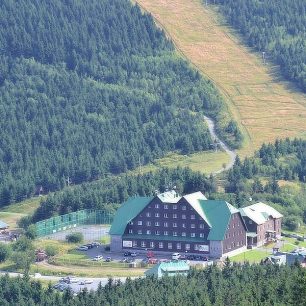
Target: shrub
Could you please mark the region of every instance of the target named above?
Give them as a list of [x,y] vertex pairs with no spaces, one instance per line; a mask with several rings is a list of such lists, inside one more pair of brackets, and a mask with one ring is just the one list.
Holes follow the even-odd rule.
[[74,232],[76,233],[72,233],[66,236],[66,241],[70,243],[79,243],[83,241],[84,239],[84,237],[82,233],[80,232]]
[[11,253],[11,249],[9,245],[2,243],[0,245],[0,262],[3,262],[8,259]]
[[45,249],[47,256],[54,256],[58,254],[59,252],[59,251],[58,247],[51,245],[47,245]]

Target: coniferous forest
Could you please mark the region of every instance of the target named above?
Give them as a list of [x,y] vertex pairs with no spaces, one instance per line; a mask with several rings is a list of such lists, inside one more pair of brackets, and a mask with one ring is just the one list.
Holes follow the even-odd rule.
[[3,275],[0,279],[0,305],[5,306],[29,306],[42,305],[49,306],[53,305],[62,306],[92,306],[103,305],[107,306],[152,305],[157,306],[162,305],[189,306],[202,305],[208,306],[212,305],[221,306],[244,306],[248,305],[269,306],[281,306],[288,305],[301,306],[305,305],[306,287],[306,277],[305,270],[297,266],[273,266],[247,265],[242,266],[236,265],[232,266],[227,265],[221,270],[213,265],[201,271],[194,271],[187,277],[166,277],[159,280],[155,278],[138,279],[132,281],[128,279],[124,285],[110,280],[105,287],[101,287],[95,292],[82,291],[74,297],[72,292],[67,291],[62,294],[54,291],[50,285],[47,289],[43,289],[41,283],[20,278],[13,279]]
[[306,2],[303,0],[266,0],[262,1],[252,0],[220,0],[219,2],[223,4],[222,11],[230,24],[239,30],[250,46],[254,47],[261,52],[265,52],[265,57],[273,59],[276,63],[280,65],[281,70],[286,77],[300,86],[305,93],[306,91]]
[[67,1],[61,0],[47,1],[27,0],[15,1],[5,0],[0,3],[0,195],[0,205],[8,204],[32,195],[39,190],[44,193],[62,188],[68,180],[74,184],[98,179],[108,174],[118,174],[159,157],[170,151],[178,151],[185,154],[210,148],[211,137],[200,113],[204,113],[218,120],[218,132],[234,146],[238,146],[241,136],[237,128],[232,129],[233,123],[227,116],[222,99],[210,81],[205,80],[174,52],[173,45],[155,25],[151,16],[142,14],[139,8],[126,0],[100,1]]

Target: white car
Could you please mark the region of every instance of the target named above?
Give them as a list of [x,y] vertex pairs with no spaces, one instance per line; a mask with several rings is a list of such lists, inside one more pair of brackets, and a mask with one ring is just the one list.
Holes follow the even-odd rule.
[[73,278],[69,278],[69,283],[78,283],[79,281],[79,279],[72,277]]
[[84,280],[79,283],[80,285],[91,284],[93,283],[93,280],[87,279]]
[[181,259],[180,258],[180,254],[178,253],[173,253],[172,255],[172,259],[175,260]]
[[81,246],[77,247],[77,250],[82,251],[87,251],[88,249],[88,247],[86,246]]
[[98,255],[96,256],[91,260],[95,261],[98,261],[103,259],[103,256],[102,255]]

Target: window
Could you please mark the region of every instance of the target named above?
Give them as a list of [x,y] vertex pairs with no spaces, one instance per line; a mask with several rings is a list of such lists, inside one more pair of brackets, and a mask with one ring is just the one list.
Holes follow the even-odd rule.
[[186,210],[186,206],[184,206],[186,205],[182,206],[182,210]]
[[200,233],[200,238],[204,238],[205,237],[204,233]]
[[142,234],[142,230],[138,230],[138,234]]
[[133,247],[137,247],[137,241],[133,241]]
[[155,233],[155,235],[160,235],[160,231],[158,230],[156,230]]
[[147,221],[146,224],[147,226],[151,226],[151,221]]
[[252,220],[249,220],[249,224],[252,224],[253,223]]
[[173,222],[173,227],[177,227],[177,223],[175,222]]
[[190,244],[185,244],[185,250],[188,250],[186,251],[190,250]]
[[145,241],[141,241],[141,247],[146,247],[146,242]]
[[177,236],[177,232],[173,232],[173,236]]
[[173,205],[173,210],[176,210],[177,209],[177,205]]
[[155,204],[155,208],[159,209],[157,208],[159,208],[159,204]]
[[195,237],[195,233],[191,233],[191,237]]
[[186,237],[186,232],[182,232],[182,236],[185,237]]
[[150,242],[150,248],[154,248],[155,244],[154,246],[154,242]]
[[177,214],[173,214],[173,218],[177,218]]
[[179,251],[181,248],[181,243],[177,243],[177,244],[176,246]]
[[195,215],[193,213],[191,216],[191,219],[195,219]]
[[130,228],[128,232],[130,233],[128,234],[130,234],[134,233],[133,232],[132,228],[131,230]]
[[155,222],[155,226],[160,226],[160,222],[156,221],[158,222]]
[[204,227],[204,224],[201,224],[199,225],[200,229],[204,229],[205,225]]
[[168,243],[168,249],[172,249],[172,243]]
[[191,224],[191,228],[195,228],[195,224]]
[[160,214],[159,213],[155,213],[155,217],[160,217]]
[[182,219],[186,219],[186,215],[184,213],[182,216]]
[[146,217],[151,217],[151,213],[149,212],[147,212],[146,215]]
[[184,223],[182,223],[182,227],[185,228],[186,228],[186,224]]
[[138,225],[142,225],[142,221],[138,221],[137,223]]
[[168,214],[166,213],[164,213],[164,218],[168,218]]
[[163,242],[159,242],[159,248],[163,248]]
[[151,234],[151,230],[147,230],[146,233],[148,235],[150,235]]
[[164,222],[164,227],[168,227],[168,222]]
[[133,225],[133,221],[131,221],[130,220],[129,225]]
[[164,231],[164,235],[167,236],[168,236],[168,231]]
[[166,203],[164,206],[164,209],[168,209],[168,205]]

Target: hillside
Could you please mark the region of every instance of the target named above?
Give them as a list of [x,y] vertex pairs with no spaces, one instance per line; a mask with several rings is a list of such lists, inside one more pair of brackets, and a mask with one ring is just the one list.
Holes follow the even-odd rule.
[[220,0],[223,5],[222,12],[232,26],[238,29],[245,39],[248,44],[264,54],[265,59],[272,59],[279,65],[284,76],[293,81],[306,93],[306,4],[304,0],[284,0],[280,1],[270,0],[263,1],[245,0]]
[[140,164],[146,164],[173,151],[186,154],[209,149],[212,141],[208,130],[203,120],[202,113],[216,119],[220,134],[234,146],[238,146],[241,136],[236,126],[227,113],[221,97],[211,82],[202,78],[188,63],[176,54],[172,44],[156,26],[150,16],[142,14],[139,8],[124,0],[104,1],[68,1],[60,0],[48,1],[22,0],[17,2],[5,0],[0,2],[0,175],[0,205],[15,202],[39,192],[44,193],[62,188],[67,184],[95,180],[110,174],[118,174],[134,168]]
[[245,140],[243,148],[239,151],[240,155],[249,155],[261,146],[261,144],[273,141],[277,138],[294,137],[305,137],[306,123],[306,96],[292,89],[292,84],[281,80],[277,68],[262,64],[261,53],[255,53],[252,49],[245,47],[233,29],[229,28],[224,19],[216,10],[214,6],[205,6],[203,1],[197,0],[186,1],[182,0],[165,1],[161,0],[137,0],[143,9],[151,13],[161,27],[165,29],[174,42],[176,46],[202,73],[210,78],[224,94],[232,115],[244,130]]

